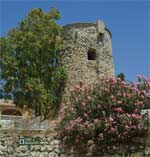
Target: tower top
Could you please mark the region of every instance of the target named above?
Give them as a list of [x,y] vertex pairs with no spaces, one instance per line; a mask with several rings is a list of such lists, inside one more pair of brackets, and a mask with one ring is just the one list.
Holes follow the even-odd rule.
[[[64,31],[69,29],[76,28],[81,28],[92,27],[92,26],[96,28],[97,27],[97,23],[85,22],[76,22],[78,23],[74,23],[68,24],[63,26]],[[109,34],[111,38],[112,36],[112,35],[109,29],[105,27],[105,26],[104,22],[102,20],[99,20],[101,24],[103,22],[103,24],[100,25],[103,25],[104,28],[103,29],[107,31]]]

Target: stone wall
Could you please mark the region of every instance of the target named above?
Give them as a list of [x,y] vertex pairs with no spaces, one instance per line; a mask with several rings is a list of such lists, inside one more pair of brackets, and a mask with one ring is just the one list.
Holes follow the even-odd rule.
[[[59,64],[63,66],[67,73],[67,77],[68,77],[66,85],[66,91],[75,86],[81,80],[85,82],[86,84],[90,84],[94,82],[97,78],[103,77],[109,75],[114,75],[114,70],[112,53],[111,36],[110,32],[105,27],[104,30],[101,34],[101,36],[98,35],[97,29],[97,25],[93,23],[76,23],[74,24],[70,24],[63,27],[62,35],[63,41],[63,46],[60,52],[59,53]],[[90,53],[96,53],[96,55],[95,59],[89,60],[88,57],[88,51],[94,51]]]
[[117,157],[150,157],[150,138],[147,139],[143,137],[136,137],[132,139],[132,140],[122,144],[118,144],[117,148],[116,146],[109,147],[107,152],[102,153],[101,148],[97,148],[91,143],[93,142],[89,141],[88,150],[89,150],[87,154],[86,153],[86,157]]
[[[87,146],[80,147],[77,151],[77,148],[76,150],[72,148],[62,149],[60,140],[58,138],[56,133],[55,132],[43,131],[21,131],[23,132],[3,131],[3,133],[0,129],[0,157],[23,157],[27,156],[34,157],[150,157],[150,136],[142,137],[137,137],[132,140],[132,142],[124,144],[120,144],[118,148],[120,149],[114,151],[114,150],[110,148],[110,150],[106,153],[105,151],[104,155],[100,148],[96,148],[94,144],[90,140]],[[40,144],[38,145],[33,145],[29,148],[28,146],[24,145],[19,145],[19,137],[39,137],[40,139]]]
[[[43,131],[37,134],[37,131],[33,131],[32,133],[28,131],[25,133],[20,133],[14,134],[12,131],[10,132],[7,131],[7,133],[0,134],[0,157],[24,157],[28,156],[33,157],[59,157],[60,155],[60,142],[53,134]],[[26,145],[19,145],[19,137],[40,137],[40,145],[33,145],[30,147],[29,147]]]
[[[146,135],[141,137],[135,137],[131,140],[121,144],[121,143],[116,146],[109,146],[107,147],[107,151],[103,152],[102,149],[103,146],[96,146],[92,140],[89,141],[87,145],[83,146],[77,145],[75,150],[77,151],[73,151],[73,149],[69,149],[63,152],[74,152],[69,154],[74,155],[73,157],[150,157],[150,129],[147,130],[142,133]],[[62,157],[68,157],[68,154],[66,154]]]

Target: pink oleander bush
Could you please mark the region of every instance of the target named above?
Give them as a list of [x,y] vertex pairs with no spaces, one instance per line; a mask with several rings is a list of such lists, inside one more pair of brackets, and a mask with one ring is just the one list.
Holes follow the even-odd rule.
[[138,76],[138,81],[133,83],[127,83],[118,78],[109,77],[98,81],[88,87],[86,87],[82,81],[70,91],[71,95],[69,101],[65,104],[66,108],[62,114],[62,118],[60,135],[65,145],[70,145],[87,144],[89,140],[93,140],[96,145],[103,146],[103,148],[107,148],[107,146],[114,146],[118,143],[125,142],[135,136],[140,127],[142,117],[141,113],[141,109],[149,107],[150,109],[150,100],[149,96],[150,92],[150,81],[142,76]]

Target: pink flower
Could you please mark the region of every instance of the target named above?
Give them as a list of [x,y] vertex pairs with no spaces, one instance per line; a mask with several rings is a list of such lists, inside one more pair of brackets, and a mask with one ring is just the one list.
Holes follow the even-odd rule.
[[111,97],[112,100],[115,99],[115,98],[112,94]]
[[117,101],[118,104],[122,104],[122,101],[120,100]]
[[123,93],[123,97],[126,97],[126,93]]
[[114,120],[110,115],[109,120],[111,122],[115,121]]
[[78,123],[81,123],[82,122],[82,118],[78,117],[75,121]]
[[141,90],[142,93],[145,97],[147,94],[145,90]]
[[116,130],[113,126],[111,129],[111,133],[115,133],[116,131]]
[[110,92],[108,88],[105,88],[105,92],[109,93]]
[[117,110],[115,111],[119,112],[123,112],[123,111],[122,107],[119,107],[115,109]]
[[132,129],[135,129],[137,127],[134,125],[130,127],[134,128]]
[[131,98],[132,95],[130,94],[126,94],[127,98]]
[[89,128],[92,126],[89,124],[86,126]]
[[[134,87],[135,88],[130,88],[134,91],[132,92],[139,93],[139,90],[138,89]],[[129,94],[128,98],[132,97],[131,96],[131,94]]]
[[136,86],[141,84],[138,82],[134,82],[133,85]]
[[126,84],[126,82],[125,81],[121,81],[121,85],[124,87]]
[[91,96],[88,95],[87,98],[90,102],[91,100]]
[[86,113],[84,113],[84,117],[88,117],[88,114]]
[[109,82],[112,82],[113,84],[117,83],[117,81],[114,77],[110,76],[109,78],[108,76]]
[[87,120],[85,123],[85,126],[88,126],[89,124],[89,122]]
[[127,115],[130,119],[131,116],[132,115],[127,113]]
[[141,102],[137,100],[135,103],[136,106],[138,106],[142,103]]
[[150,87],[150,79],[149,82],[146,82],[147,87]]
[[130,127],[127,125],[125,125],[125,129],[129,129]]
[[131,114],[131,117],[137,119],[141,119],[141,116],[137,114]]
[[86,105],[86,103],[84,102],[82,102],[82,106],[85,107]]
[[98,135],[100,140],[103,140],[104,138],[104,137],[103,133],[101,133]]
[[94,119],[94,123],[98,123],[98,119],[96,119],[98,118]]

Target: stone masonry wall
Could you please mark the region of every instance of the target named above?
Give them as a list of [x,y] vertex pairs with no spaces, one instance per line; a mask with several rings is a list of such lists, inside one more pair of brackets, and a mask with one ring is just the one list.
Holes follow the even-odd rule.
[[[29,135],[30,134],[23,134],[25,135],[18,133],[18,134],[10,132],[10,133],[7,131],[8,132],[4,134],[0,134],[0,157],[37,157],[59,157],[60,155],[60,142],[57,138],[52,135],[48,134],[47,135],[42,133],[37,135],[37,134],[34,133]],[[26,137],[24,136],[29,137],[40,137],[40,145],[32,145],[30,149],[27,145],[19,145],[19,137]]]
[[[74,148],[65,149],[61,150],[61,143],[57,136],[52,133],[50,133],[47,131],[40,131],[37,135],[37,131],[33,131],[29,132],[30,131],[25,131],[25,133],[11,132],[13,131],[2,132],[0,129],[0,157],[52,157],[150,157],[150,136],[145,138],[138,137],[134,138],[132,142],[127,144],[120,145],[118,150],[114,152],[111,148],[109,152],[103,154],[101,150],[102,149],[95,149],[95,148],[94,144],[90,140],[87,146],[88,152],[84,152],[85,147],[77,150],[72,149]],[[32,145],[30,150],[28,146],[24,145],[19,145],[19,137],[40,137],[40,144],[38,145]],[[94,150],[95,155],[92,155],[92,154]]]
[[[85,82],[86,84],[90,84],[94,82],[97,78],[100,78],[109,75],[114,75],[114,70],[112,54],[111,38],[111,34],[106,27],[102,35],[98,40],[97,35],[97,31],[96,24],[92,23],[76,23],[74,24],[67,25],[63,27],[62,35],[63,39],[63,46],[60,52],[59,53],[59,64],[63,66],[67,73],[68,78],[66,82],[66,91],[75,86],[81,80]],[[91,48],[92,49],[96,52],[96,56],[95,60],[88,60],[88,52]]]

